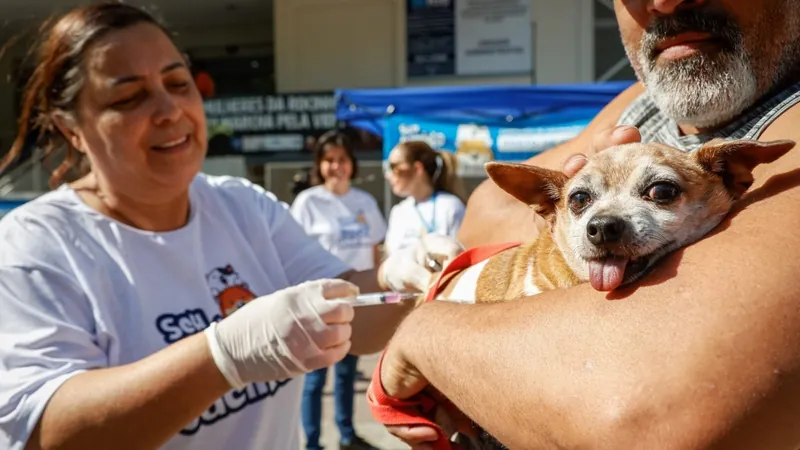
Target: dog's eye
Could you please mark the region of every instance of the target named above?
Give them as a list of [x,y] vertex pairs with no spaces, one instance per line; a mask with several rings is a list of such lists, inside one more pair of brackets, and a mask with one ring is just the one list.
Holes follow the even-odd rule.
[[574,213],[578,213],[587,207],[591,203],[592,199],[590,193],[579,191],[572,194],[569,199],[569,207]]
[[668,203],[674,201],[680,194],[680,188],[673,183],[665,182],[660,182],[649,187],[646,194],[649,199],[659,203]]

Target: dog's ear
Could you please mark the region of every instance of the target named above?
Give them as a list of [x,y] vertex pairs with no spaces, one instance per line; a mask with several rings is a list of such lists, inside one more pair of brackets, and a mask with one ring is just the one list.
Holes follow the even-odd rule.
[[538,214],[545,218],[549,218],[555,211],[556,204],[561,200],[562,190],[568,179],[564,173],[523,164],[493,162],[485,163],[485,168],[489,176],[501,189],[529,206]]
[[715,139],[702,146],[695,155],[696,160],[704,169],[721,177],[726,187],[734,198],[739,198],[749,189],[753,182],[752,170],[759,165],[773,162],[784,155],[795,146],[795,142],[790,140],[765,141],[745,140],[728,140]]

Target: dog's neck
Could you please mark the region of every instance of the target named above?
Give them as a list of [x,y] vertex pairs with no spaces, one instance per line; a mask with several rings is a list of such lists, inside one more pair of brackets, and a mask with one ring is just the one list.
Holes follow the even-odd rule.
[[581,281],[571,268],[561,250],[555,241],[551,232],[544,232],[535,240],[527,251],[526,259],[529,260],[527,277],[531,277],[530,281],[541,291],[555,289],[562,289],[571,287],[581,283]]
[[581,281],[569,266],[563,254],[554,241],[551,233],[542,233],[537,239],[505,251],[489,259],[481,271],[475,287],[475,297],[482,302],[502,301],[523,296],[535,295],[544,291],[559,288],[566,288],[579,284]]

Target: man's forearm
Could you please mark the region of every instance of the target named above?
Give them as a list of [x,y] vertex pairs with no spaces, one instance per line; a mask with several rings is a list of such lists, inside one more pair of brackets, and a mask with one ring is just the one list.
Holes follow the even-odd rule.
[[[578,448],[596,445],[588,433],[589,429],[602,427],[606,418],[601,416],[604,399],[612,395],[602,393],[600,384],[596,389],[582,389],[573,383],[588,385],[594,382],[574,374],[587,368],[577,366],[562,372],[557,353],[548,348],[556,343],[547,342],[546,330],[535,331],[540,327],[522,318],[536,316],[535,322],[545,319],[542,308],[531,300],[511,303],[488,305],[466,305],[444,302],[426,304],[412,314],[401,326],[402,331],[397,337],[404,356],[441,392],[472,419],[511,448]],[[555,318],[546,328],[578,325]],[[592,373],[583,373],[582,377],[588,378]],[[579,423],[580,430],[570,428]],[[414,336],[426,336],[415,340]]]
[[194,419],[198,417],[217,399],[231,388],[215,365],[207,346],[205,337],[202,333],[187,338],[138,362],[113,368],[94,370],[74,376],[62,385],[51,398],[37,426],[28,442],[26,449],[86,449],[90,448],[149,449],[160,447]]
[[[490,305],[428,304],[413,312],[400,328],[393,346],[463,411],[511,448],[545,447],[640,448],[704,448],[738,433],[746,437],[725,448],[753,448],[759,444],[747,440],[767,433],[776,444],[792,446],[800,442],[800,434],[792,428],[763,428],[764,423],[779,424],[780,418],[800,414],[800,401],[786,401],[800,386],[800,293],[796,279],[800,264],[788,255],[800,248],[794,231],[800,224],[782,213],[795,199],[771,197],[770,210],[754,207],[735,218],[742,223],[670,257],[635,289],[613,295],[613,300],[585,285],[568,290],[547,292],[526,300]],[[756,433],[751,415],[757,410],[762,430]]]

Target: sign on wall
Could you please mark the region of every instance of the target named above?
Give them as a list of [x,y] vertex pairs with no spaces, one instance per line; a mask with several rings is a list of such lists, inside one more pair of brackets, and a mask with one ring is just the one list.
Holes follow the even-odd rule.
[[456,71],[458,75],[476,75],[530,73],[532,65],[532,50],[530,0],[455,0],[456,8]]
[[532,71],[533,51],[530,0],[407,0],[407,45],[408,77],[440,75],[472,76],[479,75],[502,75],[528,73]]
[[451,75],[455,74],[455,24],[454,5],[452,0],[407,0],[407,72],[409,77]]
[[322,133],[336,126],[335,101],[333,92],[260,95],[209,99],[203,102],[207,118],[209,145],[209,154],[229,154],[296,151],[309,150],[313,144],[313,139]]

